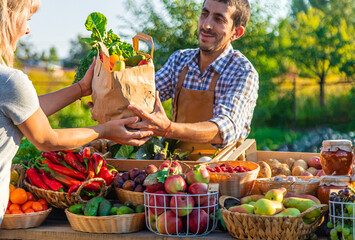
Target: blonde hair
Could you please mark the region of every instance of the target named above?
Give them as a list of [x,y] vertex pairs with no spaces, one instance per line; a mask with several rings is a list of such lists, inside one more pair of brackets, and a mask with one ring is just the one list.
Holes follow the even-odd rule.
[[0,60],[0,64],[6,65],[11,67],[13,66],[14,56],[13,42],[15,37],[14,34],[14,27],[18,18],[23,14],[30,9],[31,10],[31,14],[35,13],[38,9],[40,5],[40,0],[0,0],[0,56],[1,54]]

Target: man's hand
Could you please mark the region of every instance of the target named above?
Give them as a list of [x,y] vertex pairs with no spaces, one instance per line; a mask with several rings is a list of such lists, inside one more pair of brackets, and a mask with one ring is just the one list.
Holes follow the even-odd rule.
[[128,108],[140,117],[142,118],[142,121],[129,125],[128,126],[135,129],[145,130],[149,130],[153,132],[155,137],[156,136],[164,136],[166,132],[170,125],[170,121],[166,115],[166,114],[160,100],[158,91],[156,91],[155,102],[155,107],[154,111],[150,114],[138,107],[133,105],[129,105]]
[[150,131],[146,131],[140,130],[136,131],[136,130],[131,131],[126,128],[126,126],[133,124],[138,121],[138,117],[131,117],[129,118],[116,120],[112,120],[103,124],[104,128],[104,132],[102,136],[107,139],[111,140],[120,144],[126,145],[139,146],[143,144],[150,139],[154,132]]

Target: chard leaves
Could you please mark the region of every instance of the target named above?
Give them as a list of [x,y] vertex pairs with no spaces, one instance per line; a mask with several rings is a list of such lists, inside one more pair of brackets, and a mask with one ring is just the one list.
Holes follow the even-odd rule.
[[93,40],[102,41],[103,41],[103,36],[104,38],[106,32],[107,18],[102,14],[98,12],[94,12],[89,15],[85,23],[85,26],[88,31],[92,31],[92,33],[91,37]]

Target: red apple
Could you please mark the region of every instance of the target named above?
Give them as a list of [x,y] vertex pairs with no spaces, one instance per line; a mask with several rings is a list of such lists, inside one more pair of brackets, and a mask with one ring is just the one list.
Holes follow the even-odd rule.
[[178,192],[176,195],[171,197],[170,204],[171,210],[180,217],[188,215],[192,210],[192,209],[194,206],[194,201],[193,197],[189,196],[185,193]]
[[157,229],[159,233],[166,234],[172,234],[177,233],[183,228],[182,221],[179,217],[177,217],[173,211],[169,210],[160,215],[157,220]]
[[187,225],[188,227],[188,231],[191,233],[196,234],[200,234],[204,233],[207,229],[209,218],[208,214],[203,210],[199,209],[194,209],[188,216],[184,217],[184,225],[187,231]]
[[150,185],[147,185],[146,187],[146,191],[149,193],[153,193],[157,191],[164,191],[164,183],[158,182],[158,183]]
[[[171,169],[169,171],[169,174],[174,173],[174,174],[178,174],[182,173],[182,168],[180,164],[176,161],[167,161],[169,160],[165,161],[160,165],[158,170],[162,170],[162,169],[167,167],[167,168]],[[175,173],[173,172],[176,171]]]
[[164,191],[157,191],[153,193],[155,194],[150,194],[149,197],[149,208],[151,212],[151,214],[154,214],[158,216],[160,214],[166,210],[169,206],[170,200],[169,196],[161,195],[154,195],[157,194],[166,194],[166,192]]
[[203,204],[201,204],[201,209],[205,211],[209,214],[213,213],[215,210],[216,209],[217,211],[217,200],[214,196],[210,195],[208,196],[206,197],[208,197],[208,201]]
[[178,192],[185,192],[187,187],[185,180],[179,175],[171,175],[165,180],[164,187],[166,192],[170,194],[174,194]]
[[[204,183],[194,183],[189,186],[188,191],[191,194],[207,194],[208,188],[208,184]],[[200,205],[205,204],[208,200],[208,196],[193,196],[194,199],[197,206]]]
[[156,166],[152,164],[149,165],[148,164],[145,168],[145,171],[148,175],[153,173],[157,171],[158,170]]
[[209,183],[209,173],[205,166],[201,165],[197,165],[193,167],[193,169],[186,174],[187,182],[190,185],[194,183]]

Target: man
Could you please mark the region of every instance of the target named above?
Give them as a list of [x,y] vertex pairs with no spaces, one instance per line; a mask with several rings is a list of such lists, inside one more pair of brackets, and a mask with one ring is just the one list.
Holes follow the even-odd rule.
[[[213,147],[222,148],[234,142],[245,139],[250,131],[250,125],[257,98],[258,82],[258,75],[252,64],[238,51],[232,49],[231,42],[242,36],[250,15],[250,7],[247,0],[205,0],[198,24],[198,31],[199,49],[190,50],[183,50],[177,51],[171,56],[166,64],[156,74],[156,87],[160,94],[160,99],[157,93],[155,111],[150,114],[130,104],[129,108],[141,117],[143,121],[133,124],[133,128],[153,131],[155,136],[163,136],[168,138],[181,140],[179,148],[184,149],[189,149],[193,146],[197,149],[209,149]],[[170,98],[173,100],[173,122],[168,119],[160,102]]]

